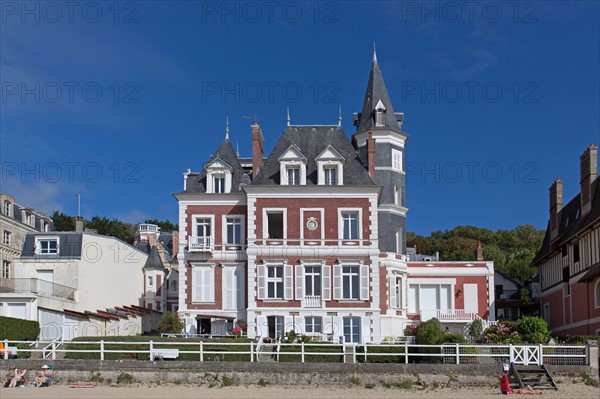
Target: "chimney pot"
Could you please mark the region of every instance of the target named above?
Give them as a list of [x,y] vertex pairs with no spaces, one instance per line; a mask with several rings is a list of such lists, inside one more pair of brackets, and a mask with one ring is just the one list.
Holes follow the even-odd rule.
[[592,196],[592,185],[598,176],[597,161],[597,147],[591,143],[580,157],[580,197],[581,215],[586,214],[591,210]]

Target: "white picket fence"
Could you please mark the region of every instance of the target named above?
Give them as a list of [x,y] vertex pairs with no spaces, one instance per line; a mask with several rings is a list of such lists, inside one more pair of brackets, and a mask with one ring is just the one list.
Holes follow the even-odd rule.
[[[419,345],[406,342],[395,344],[358,344],[296,343],[292,344],[276,343],[273,353],[274,360],[306,362],[308,356],[313,356],[309,361],[365,363],[383,361],[377,357],[387,357],[386,362],[395,363],[415,363],[423,358],[427,361],[449,364],[494,364],[511,363],[527,365],[590,365],[589,347],[585,345],[472,345],[457,344],[437,345]],[[31,341],[17,341],[3,340],[5,348],[20,346],[18,354],[40,352],[44,358],[54,359],[75,353],[87,353],[98,354],[97,359],[106,360],[108,354],[143,354],[145,359],[150,359],[153,353],[169,349],[178,349],[178,355],[193,354],[185,359],[203,361],[226,360],[226,355],[242,355],[244,361],[256,362],[262,346],[260,342],[248,342],[174,341],[142,341],[136,342],[94,341],[38,341],[35,346]],[[140,347],[134,350],[123,348],[132,344]],[[7,354],[0,351],[0,358],[5,358]],[[95,347],[90,350],[89,345]]]

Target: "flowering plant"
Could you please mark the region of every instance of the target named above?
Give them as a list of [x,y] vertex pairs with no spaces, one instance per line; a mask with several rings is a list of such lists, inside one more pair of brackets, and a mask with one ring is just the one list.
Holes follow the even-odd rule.
[[239,326],[237,326],[232,329],[231,334],[237,336],[241,336],[243,332],[242,328]]
[[522,342],[522,338],[519,334],[516,323],[508,322],[500,322],[490,326],[486,328],[481,339],[481,343],[500,344],[511,344],[518,343]]
[[407,325],[404,330],[404,335],[407,336],[416,336],[419,325],[417,324],[409,324],[411,325]]

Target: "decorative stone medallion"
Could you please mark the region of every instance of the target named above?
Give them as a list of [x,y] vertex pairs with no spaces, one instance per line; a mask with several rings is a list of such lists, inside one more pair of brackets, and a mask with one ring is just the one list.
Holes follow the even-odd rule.
[[309,217],[307,221],[306,226],[309,230],[313,231],[317,229],[318,227],[318,223],[316,218],[314,217]]

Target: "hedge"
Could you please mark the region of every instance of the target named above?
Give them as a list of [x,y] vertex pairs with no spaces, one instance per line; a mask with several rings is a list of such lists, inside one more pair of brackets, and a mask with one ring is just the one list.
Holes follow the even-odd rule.
[[[317,362],[340,363],[344,363],[343,354],[343,346],[339,345],[334,347],[330,346],[324,346],[325,343],[312,343],[304,345],[304,351],[313,353],[317,352],[328,353],[340,353],[340,355],[325,355],[311,354],[309,355],[305,354],[305,362]],[[279,360],[281,362],[301,362],[301,354],[286,354],[286,352],[302,352],[301,345],[298,344],[294,345],[283,345],[280,347]]]
[[39,322],[9,317],[0,316],[0,339],[3,340],[5,339],[17,341],[21,341],[36,340],[40,332]]

